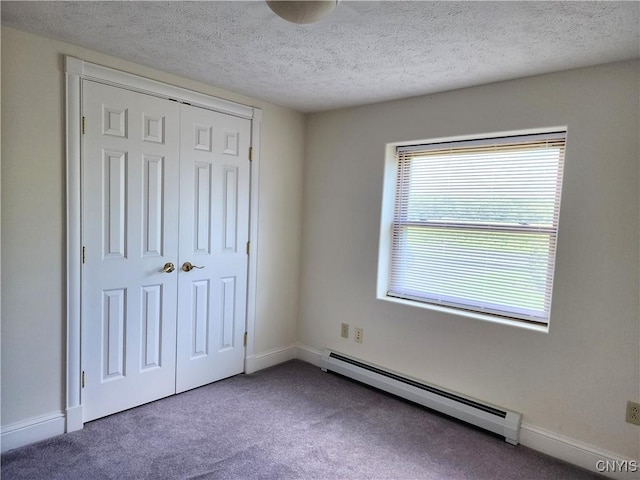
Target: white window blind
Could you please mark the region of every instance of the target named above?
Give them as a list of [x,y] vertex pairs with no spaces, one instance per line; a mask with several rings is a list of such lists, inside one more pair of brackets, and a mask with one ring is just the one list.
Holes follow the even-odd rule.
[[389,296],[544,324],[549,322],[556,248],[566,132],[550,133],[402,147],[397,148],[398,167],[394,214]]

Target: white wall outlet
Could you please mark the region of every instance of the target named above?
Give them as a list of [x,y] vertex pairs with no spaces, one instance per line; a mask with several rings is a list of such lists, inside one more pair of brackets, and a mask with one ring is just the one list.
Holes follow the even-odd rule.
[[346,338],[350,337],[349,336],[349,325],[345,323],[342,323],[341,326],[341,337]]
[[363,329],[358,327],[356,327],[355,330],[355,336],[354,338],[356,343],[363,343]]
[[626,415],[626,422],[637,425],[640,425],[640,403],[633,402],[628,400],[627,404]]

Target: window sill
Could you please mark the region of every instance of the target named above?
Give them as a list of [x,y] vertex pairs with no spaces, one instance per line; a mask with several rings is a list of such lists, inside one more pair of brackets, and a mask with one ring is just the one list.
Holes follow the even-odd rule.
[[522,329],[544,333],[549,333],[549,329],[548,325],[543,325],[502,317],[457,309],[448,307],[409,300],[379,294],[378,299],[397,304],[404,305],[436,312],[488,322],[496,324],[505,325]]

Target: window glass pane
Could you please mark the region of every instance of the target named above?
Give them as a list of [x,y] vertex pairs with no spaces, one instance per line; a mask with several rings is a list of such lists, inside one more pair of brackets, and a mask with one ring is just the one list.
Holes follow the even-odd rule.
[[542,323],[549,322],[564,153],[564,134],[556,132],[547,139],[538,136],[532,141],[502,139],[494,145],[485,141],[456,142],[454,147],[417,146],[398,150],[398,170],[396,190],[389,295],[420,301]]
[[410,183],[407,217],[409,221],[449,221],[475,223],[524,224],[543,226],[551,226],[553,222],[560,150],[556,147],[514,153],[504,152],[454,155],[437,155],[413,158],[411,162]]
[[511,312],[515,314],[543,318],[547,309],[545,292],[548,286],[548,266],[551,236],[543,233],[520,233],[465,230],[409,226],[403,228],[401,254],[396,258],[402,272],[398,280],[403,292],[412,296],[421,296],[439,303],[474,306],[489,312]]

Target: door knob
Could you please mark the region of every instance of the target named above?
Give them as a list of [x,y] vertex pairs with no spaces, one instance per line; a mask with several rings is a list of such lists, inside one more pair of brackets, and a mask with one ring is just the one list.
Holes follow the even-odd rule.
[[185,262],[182,266],[182,270],[186,272],[188,272],[194,269],[202,269],[205,267],[203,266],[196,266],[192,264],[189,262]]
[[167,261],[161,271],[165,273],[170,273],[174,271],[175,269],[175,265],[172,263]]

